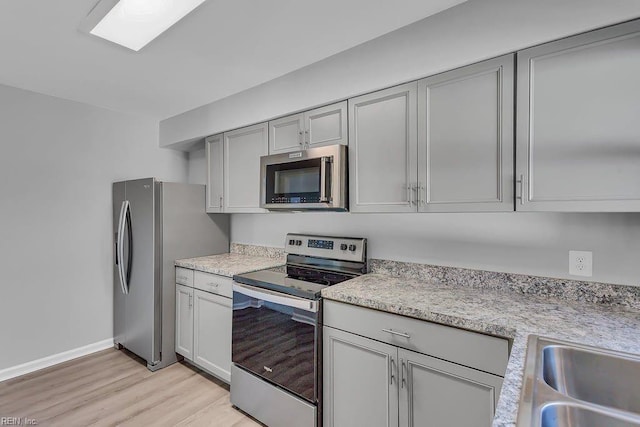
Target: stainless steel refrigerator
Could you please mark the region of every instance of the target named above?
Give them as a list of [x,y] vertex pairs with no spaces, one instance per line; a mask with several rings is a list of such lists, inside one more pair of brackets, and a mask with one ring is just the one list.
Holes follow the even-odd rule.
[[114,344],[116,348],[125,348],[147,361],[148,369],[156,370],[176,362],[175,345],[175,259],[225,253],[229,251],[229,215],[205,214],[205,187],[201,185],[160,182],[153,178],[119,182],[113,183],[114,273]]

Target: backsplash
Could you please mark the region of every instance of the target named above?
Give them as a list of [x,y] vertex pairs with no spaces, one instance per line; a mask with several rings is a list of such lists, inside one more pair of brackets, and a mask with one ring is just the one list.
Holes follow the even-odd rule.
[[421,280],[427,283],[444,283],[450,285],[516,292],[522,294],[556,298],[562,300],[614,305],[636,308],[640,308],[640,287],[581,281],[534,276],[451,267],[375,259],[370,259],[369,264],[370,272]]
[[285,253],[283,248],[270,247],[264,246],[252,245],[235,243],[231,243],[230,248],[230,252],[244,255],[265,257],[268,258],[280,259],[284,261],[285,257]]
[[[569,301],[573,301],[629,307],[640,309],[640,286],[631,286],[553,278],[520,274],[480,270],[378,259],[369,259],[369,272],[420,280],[426,283],[442,283],[450,285],[515,292],[521,294],[548,297]],[[282,248],[254,245],[231,243],[231,253],[280,259],[284,260],[286,254]]]

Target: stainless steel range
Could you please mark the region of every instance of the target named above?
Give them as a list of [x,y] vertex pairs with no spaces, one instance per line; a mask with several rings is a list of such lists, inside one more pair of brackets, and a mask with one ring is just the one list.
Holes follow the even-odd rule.
[[322,309],[320,292],[323,288],[358,276],[367,272],[367,239],[288,234],[285,243],[285,250],[287,254],[286,273],[271,269],[234,276],[233,297],[231,403],[270,427],[291,427],[320,426],[322,407],[321,397]]

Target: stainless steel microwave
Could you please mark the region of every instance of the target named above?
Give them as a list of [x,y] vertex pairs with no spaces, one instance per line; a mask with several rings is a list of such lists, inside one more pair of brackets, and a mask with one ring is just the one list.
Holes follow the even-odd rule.
[[348,210],[347,189],[347,147],[343,145],[333,145],[286,153],[270,155],[261,157],[261,196],[260,207],[271,210],[325,210],[344,211]]

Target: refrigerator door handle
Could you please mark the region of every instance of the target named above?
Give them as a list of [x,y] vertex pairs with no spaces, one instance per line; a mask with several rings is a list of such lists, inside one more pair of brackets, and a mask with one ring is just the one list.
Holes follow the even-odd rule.
[[121,287],[123,294],[127,294],[128,292],[125,283],[126,281],[124,267],[124,232],[126,217],[126,213],[128,208],[129,202],[126,200],[122,202],[118,224],[117,241],[116,245],[117,251],[116,259],[120,261],[117,263],[119,276]]
[[133,252],[133,237],[131,219],[131,210],[129,202],[127,200],[126,205],[126,223],[128,242],[128,251],[127,268],[125,276],[126,281],[125,282],[126,293],[128,294],[130,289],[131,275],[132,270]]

